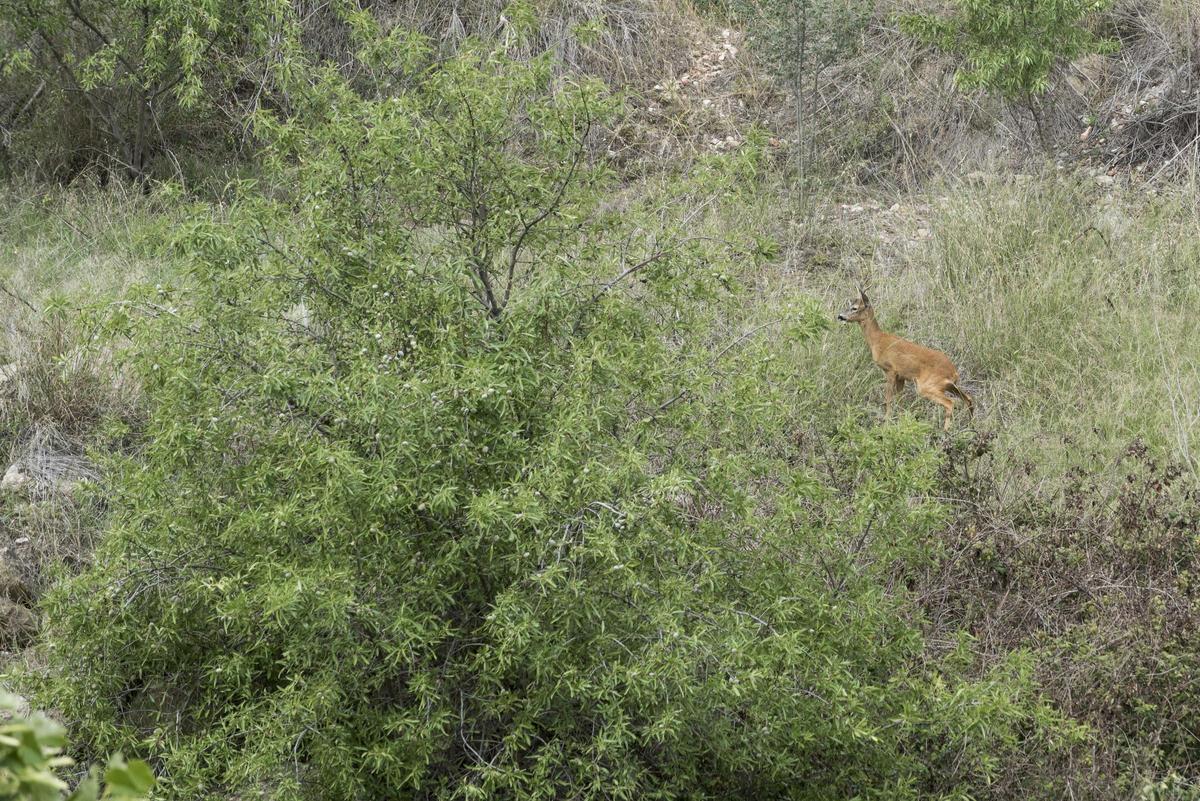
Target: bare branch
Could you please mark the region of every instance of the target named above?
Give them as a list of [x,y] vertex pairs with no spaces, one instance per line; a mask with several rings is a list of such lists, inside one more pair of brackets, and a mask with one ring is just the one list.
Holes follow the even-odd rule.
[[533,219],[524,223],[521,231],[511,249],[507,274],[507,281],[502,304],[506,306],[511,295],[514,274],[521,250],[532,230],[546,220],[560,208],[565,197],[566,191],[573,181],[586,149],[586,141],[594,122],[587,104],[585,95],[584,107],[587,113],[583,131],[579,138],[570,167],[560,182],[550,203]]

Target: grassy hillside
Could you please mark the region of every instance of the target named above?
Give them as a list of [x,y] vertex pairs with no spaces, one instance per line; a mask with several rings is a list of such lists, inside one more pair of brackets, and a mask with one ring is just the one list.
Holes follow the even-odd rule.
[[[1194,798],[1200,787],[1196,571],[1200,568],[1200,362],[1195,109],[1188,105],[1191,2],[1117,3],[1088,22],[1122,48],[1056,66],[1036,129],[1027,104],[954,89],[955,59],[899,32],[898,16],[933,3],[810,4],[819,65],[798,85],[780,64],[795,22],[774,3],[675,4],[638,1],[604,4],[401,3],[372,21],[301,4],[298,29],[278,28],[262,63],[309,53],[272,78],[220,29],[221,72],[202,72],[206,105],[174,109],[141,184],[49,135],[70,110],[53,104],[3,144],[11,179],[0,192],[0,424],[10,470],[0,500],[7,682],[63,718],[87,760],[119,748],[147,759],[160,777],[159,798],[610,798]],[[935,407],[907,391],[894,421],[882,418],[883,381],[858,330],[833,319],[862,285],[887,330],[950,354],[978,406],[942,437]],[[0,97],[25,98],[34,84],[17,71],[0,81]],[[383,47],[354,49],[393,27]]]

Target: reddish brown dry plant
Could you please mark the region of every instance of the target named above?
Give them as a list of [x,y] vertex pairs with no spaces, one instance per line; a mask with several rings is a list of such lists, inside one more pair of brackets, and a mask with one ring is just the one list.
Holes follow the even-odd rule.
[[[1040,779],[1080,798],[1128,798],[1147,777],[1173,771],[1194,776],[1200,767],[1200,657],[1194,642],[1200,627],[1200,490],[1186,468],[1158,460],[1142,442],[1135,440],[1113,465],[1093,456],[1091,469],[1075,468],[1054,479],[1036,478],[1032,465],[1017,470],[993,453],[993,437],[985,432],[972,442],[949,443],[941,480],[956,513],[946,532],[944,556],[916,587],[928,622],[930,644],[952,645],[954,631],[969,630],[981,669],[1019,648],[1036,654],[1040,685],[1061,711],[1093,728],[1091,742],[1072,753]],[[1003,795],[1021,797],[1033,779],[1021,766],[1012,766]]]

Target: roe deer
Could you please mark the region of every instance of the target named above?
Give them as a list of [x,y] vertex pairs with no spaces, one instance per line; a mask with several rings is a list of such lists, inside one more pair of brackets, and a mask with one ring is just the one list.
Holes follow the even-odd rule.
[[948,357],[942,352],[922,346],[881,330],[876,320],[873,308],[864,292],[860,288],[858,299],[850,301],[849,307],[837,317],[838,321],[859,323],[867,342],[873,361],[886,373],[885,404],[887,417],[891,416],[892,402],[896,392],[901,391],[907,381],[912,381],[921,396],[945,408],[944,430],[949,430],[955,402],[953,395],[965,402],[969,413],[973,413],[973,398],[958,386],[958,371]]

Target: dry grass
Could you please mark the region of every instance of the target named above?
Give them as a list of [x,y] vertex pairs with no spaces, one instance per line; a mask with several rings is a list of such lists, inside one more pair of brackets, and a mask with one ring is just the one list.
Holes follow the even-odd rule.
[[0,497],[0,561],[19,576],[34,598],[38,597],[62,571],[77,569],[89,561],[98,533],[99,500],[88,497],[87,487],[94,485],[100,477],[90,460],[82,453],[78,442],[51,427],[29,427],[10,448],[9,463],[19,465],[28,477],[28,482],[19,488],[6,490]]
[[[451,3],[438,0],[413,0],[409,2],[371,4],[372,11],[383,29],[398,27],[421,32],[448,51],[469,38],[505,43],[514,57],[528,57],[547,52],[553,53],[563,70],[601,77],[613,85],[648,84],[686,64],[689,43],[704,23],[686,0],[551,0],[534,4],[539,20],[532,36],[517,31],[516,20],[509,18],[510,0],[460,0]],[[321,0],[301,0],[292,5],[302,23],[304,46],[318,57],[348,65],[354,47],[351,34],[339,11]]]
[[1090,153],[1112,165],[1135,165],[1159,175],[1179,172],[1194,155],[1200,130],[1200,106],[1196,94],[1196,70],[1200,60],[1200,4],[1192,0],[1122,0],[1111,10],[1113,28],[1122,48],[1098,71],[1092,97],[1095,136],[1090,137]]
[[136,390],[115,361],[110,348],[97,346],[78,317],[64,312],[57,312],[46,316],[11,322],[3,339],[8,359],[7,378],[0,386],[0,417],[11,426],[49,426],[67,437],[84,438],[109,415],[129,417],[136,406]]
[[[684,64],[694,34],[701,23],[685,0],[555,0],[537,5],[542,18],[535,37],[520,41],[505,13],[509,0],[465,0],[455,3],[422,0],[418,2],[392,4],[378,12],[382,23],[420,30],[449,45],[470,36],[507,39],[515,55],[552,51],[567,69],[597,75],[615,84],[654,81]],[[579,35],[580,25],[599,20],[603,27],[594,41]]]
[[[1049,157],[1069,162],[1079,160],[1115,169],[1133,166],[1160,176],[1177,177],[1196,156],[1200,124],[1196,77],[1200,51],[1200,3],[1195,0],[1118,0],[1110,10],[1094,18],[1097,29],[1120,46],[1113,55],[1092,55],[1061,66],[1052,77],[1050,92],[1036,101],[1037,125],[1027,103],[1006,103],[984,92],[963,93],[954,84],[957,60],[917,43],[899,31],[898,20],[903,14],[944,12],[941,0],[890,0],[877,4],[851,52],[809,80],[804,103],[816,129],[806,137],[837,183],[917,186],[939,175],[980,169],[980,164],[1025,169]],[[777,84],[765,118],[780,135],[794,137],[795,102],[789,87]]]

